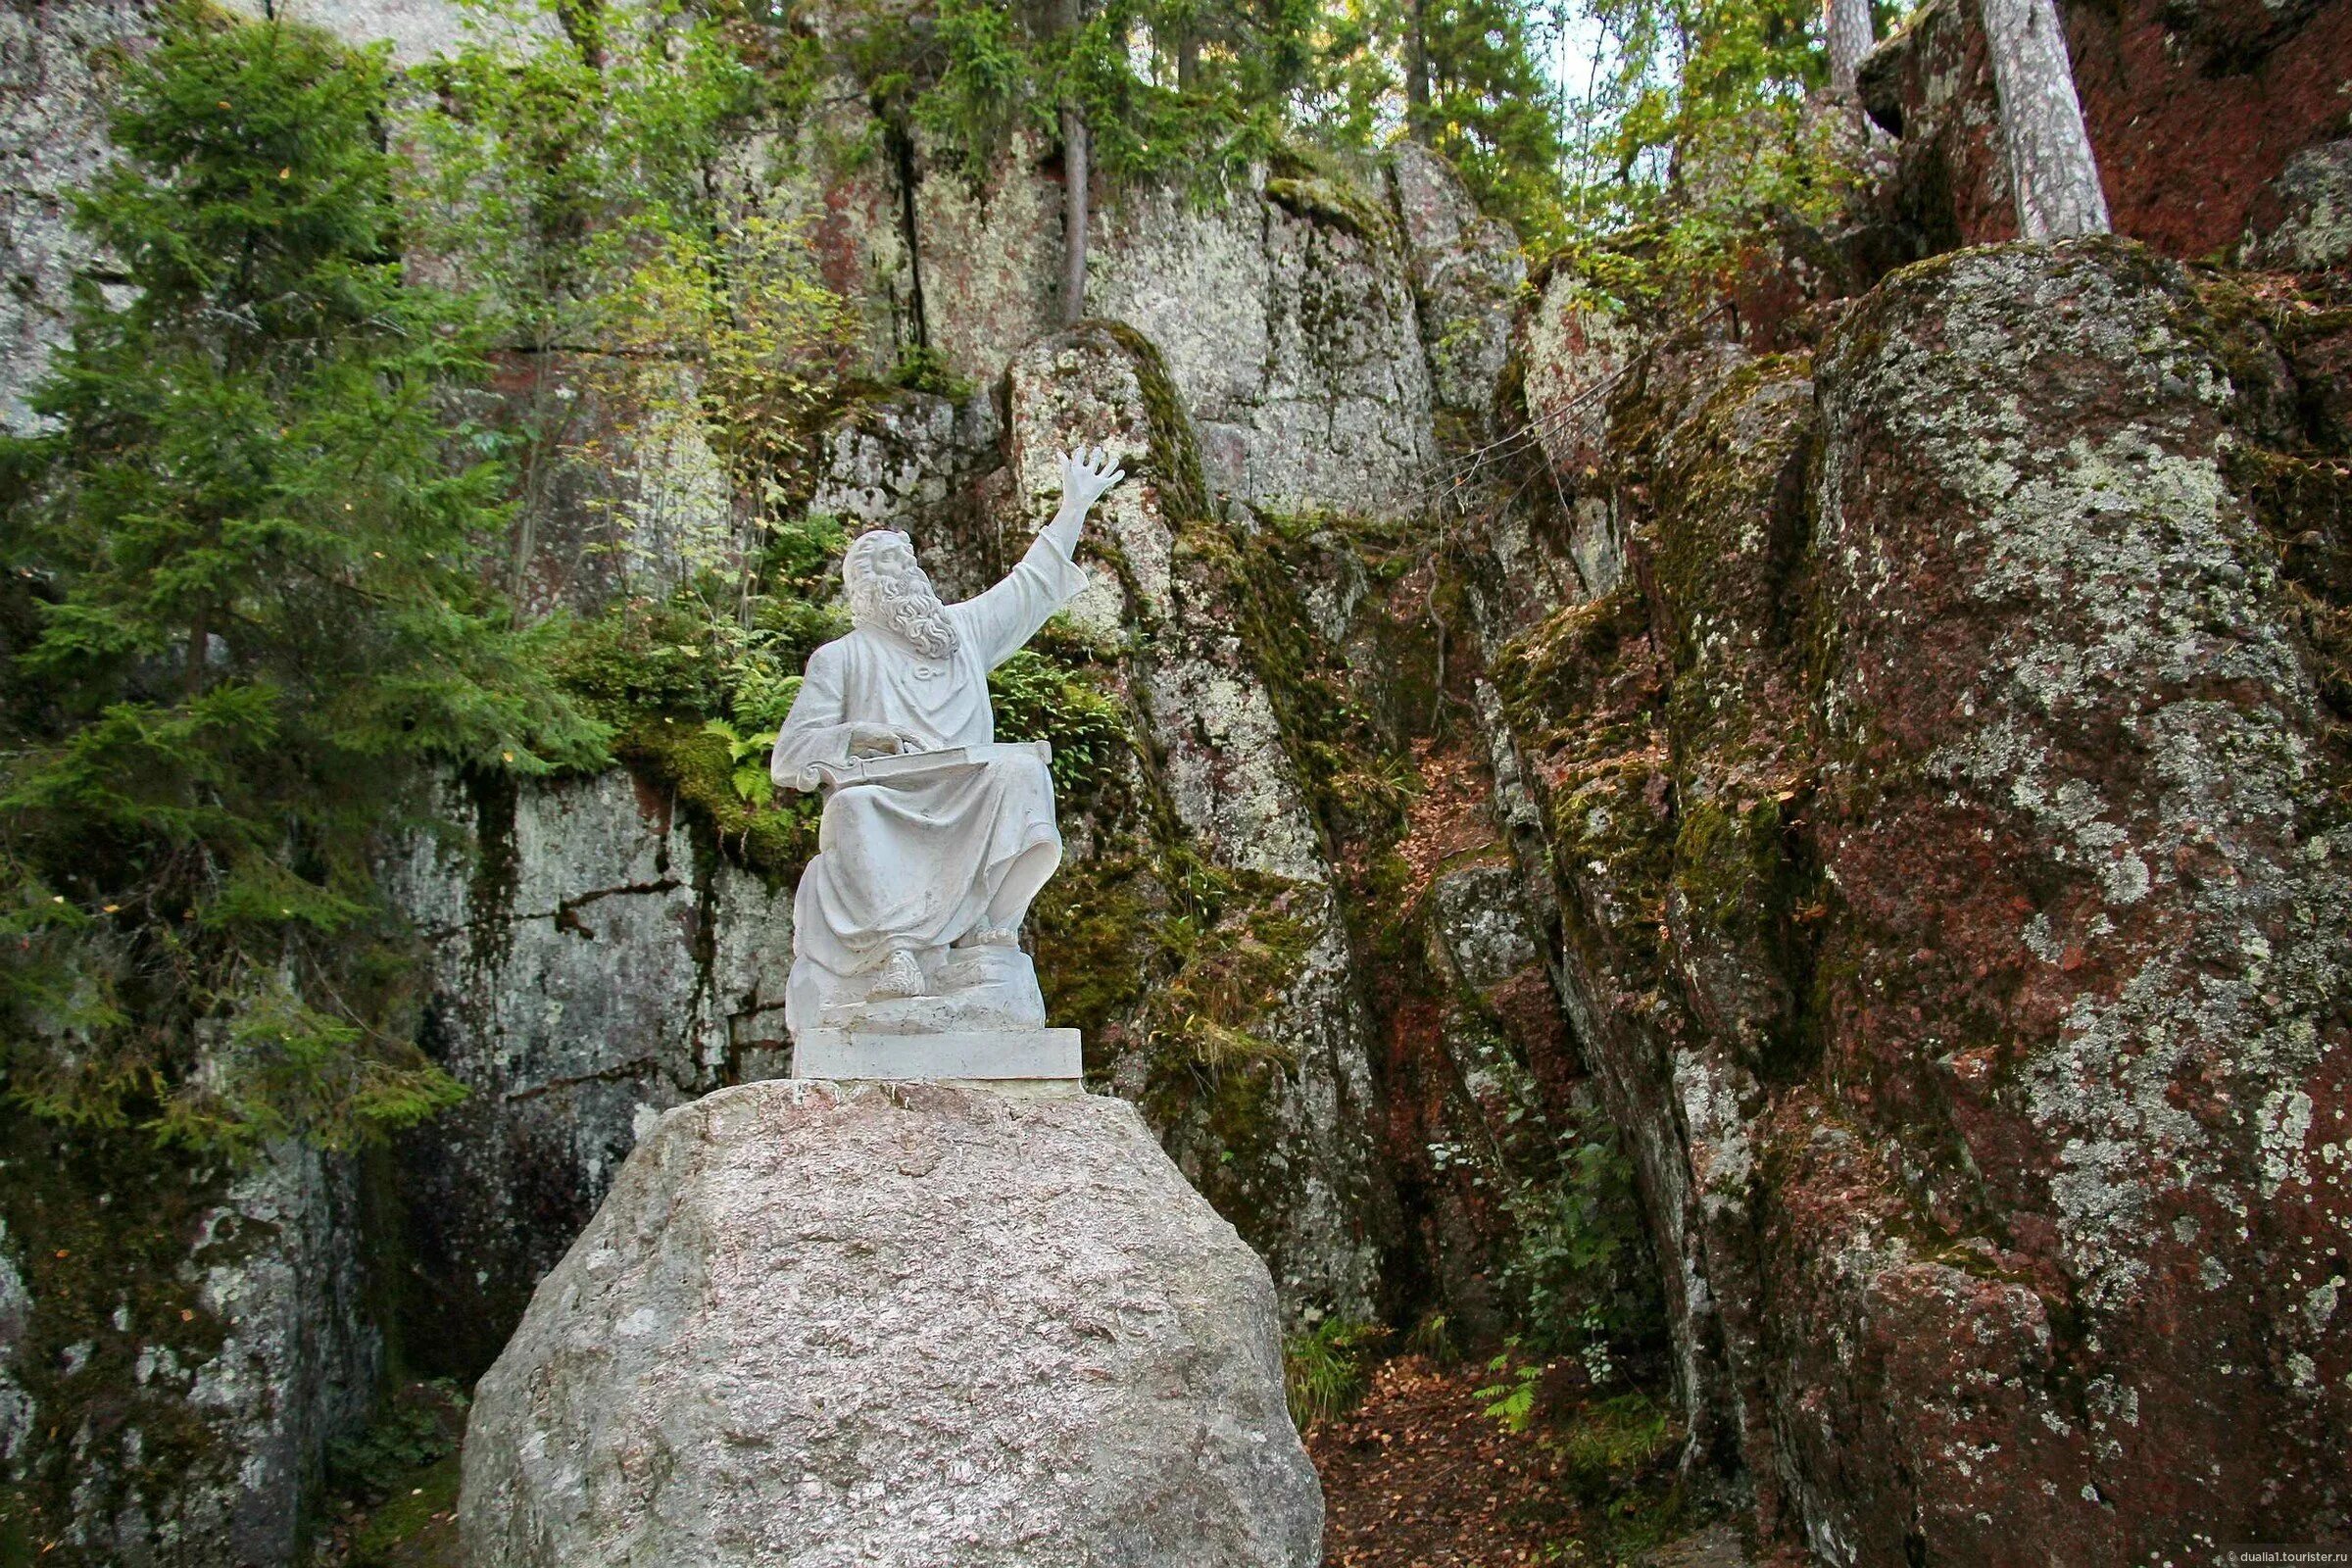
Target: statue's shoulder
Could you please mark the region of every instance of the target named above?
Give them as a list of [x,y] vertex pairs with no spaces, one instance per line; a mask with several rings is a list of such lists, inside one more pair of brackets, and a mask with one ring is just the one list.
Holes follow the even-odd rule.
[[843,674],[875,666],[905,657],[890,640],[864,627],[856,627],[844,635],[817,647],[808,657],[806,669],[810,674]]
[[851,646],[860,634],[857,629],[843,636],[819,645],[808,656],[805,665],[806,674],[813,674],[838,670],[851,660]]

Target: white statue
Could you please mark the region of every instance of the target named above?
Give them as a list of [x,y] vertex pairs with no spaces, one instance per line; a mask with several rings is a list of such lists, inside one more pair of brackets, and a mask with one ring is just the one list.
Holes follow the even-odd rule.
[[1100,448],[1062,456],[1062,504],[1013,571],[984,594],[952,606],[939,601],[903,532],[871,531],[851,543],[841,569],[855,630],[815,651],[775,745],[770,771],[779,788],[827,791],[817,855],[805,870],[794,901],[794,953],[785,1018],[796,1043],[814,1031],[906,1034],[1036,1029],[1044,1023],[1042,996],[1017,933],[1029,904],[1057,865],[1061,852],[1045,743],[997,744],[986,677],[1087,584],[1072,557],[1090,506],[1125,475]]

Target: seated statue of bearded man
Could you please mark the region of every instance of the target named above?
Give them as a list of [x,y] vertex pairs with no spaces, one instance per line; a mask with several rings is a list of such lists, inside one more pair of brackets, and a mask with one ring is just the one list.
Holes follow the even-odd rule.
[[805,871],[794,900],[794,960],[787,998],[787,1025],[797,1042],[812,1029],[909,1033],[1041,1026],[1043,1002],[1017,934],[1030,903],[1057,865],[1061,852],[1044,743],[997,745],[987,676],[1087,584],[1072,557],[1090,506],[1125,475],[1100,448],[1063,456],[1061,508],[1007,577],[974,598],[949,606],[939,601],[905,533],[872,531],[852,542],[841,568],[854,630],[814,652],[772,753],[771,775],[780,788],[827,791],[816,855]]

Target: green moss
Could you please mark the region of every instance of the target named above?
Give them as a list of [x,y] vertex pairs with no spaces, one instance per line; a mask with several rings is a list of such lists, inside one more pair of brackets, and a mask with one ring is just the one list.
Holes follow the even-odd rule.
[[1752,934],[1771,917],[1775,886],[1783,870],[1783,820],[1779,805],[1769,800],[1740,810],[1728,809],[1712,802],[1686,802],[1680,815],[1674,849],[1674,885],[1684,898],[1690,917],[1733,935]]
[[401,1478],[411,1484],[395,1488],[383,1503],[371,1511],[352,1541],[349,1568],[458,1568],[463,1561],[456,1519],[461,1474],[461,1458],[454,1450],[426,1468]]
[[692,824],[709,832],[719,851],[777,885],[796,877],[815,852],[822,803],[812,795],[772,793],[762,777],[750,793],[741,784],[744,740],[714,731],[710,721],[672,714],[644,716],[620,735],[614,751],[644,784],[687,812]]
[[1306,220],[1338,227],[1380,249],[1393,250],[1398,245],[1396,222],[1388,213],[1340,181],[1312,175],[1304,177],[1268,177],[1264,187],[1267,198]]
[[1116,342],[1132,358],[1145,407],[1152,479],[1155,488],[1161,515],[1180,539],[1200,526],[1216,521],[1202,479],[1197,441],[1179,394],[1155,344],[1125,322],[1100,320],[1088,324]]
[[1130,842],[1064,864],[1040,895],[1032,908],[1036,961],[1050,1019],[1082,1029],[1090,1043],[1100,1050],[1119,1021],[1135,1014],[1148,994],[1153,970],[1151,929],[1168,904],[1148,848]]
[[[0,1226],[33,1307],[16,1344],[11,1371],[38,1409],[0,1490],[0,1539],[42,1564],[92,1568],[114,1559],[64,1544],[81,1488],[98,1488],[92,1505],[109,1510],[101,1475],[113,1478],[119,1499],[171,1497],[198,1488],[233,1488],[235,1459],[186,1397],[193,1375],[220,1353],[228,1326],[205,1306],[199,1284],[209,1267],[240,1260],[268,1240],[267,1228],[232,1216],[209,1219],[226,1197],[225,1173],[124,1132],[66,1129],[11,1109],[0,1110]],[[139,1376],[141,1357],[151,1357],[150,1376]]]

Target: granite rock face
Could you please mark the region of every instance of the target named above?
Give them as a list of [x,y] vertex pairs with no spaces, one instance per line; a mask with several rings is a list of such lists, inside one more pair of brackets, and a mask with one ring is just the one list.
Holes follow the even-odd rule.
[[2277,177],[2255,211],[2258,235],[2247,247],[2250,265],[2295,270],[2314,270],[2352,264],[2352,138],[2313,145],[2296,154]]
[[[1054,503],[1054,454],[1080,442],[1109,446],[1137,477],[1103,500],[1079,555],[1094,584],[1070,609],[1079,625],[1124,649],[1117,677],[1151,766],[1132,779],[1130,811],[1097,827],[1096,864],[1144,859],[1164,887],[1170,856],[1197,857],[1229,891],[1223,928],[1282,933],[1284,957],[1248,1013],[1220,1020],[1228,1035],[1151,1026],[1148,997],[1090,1020],[1093,1061],[1119,1091],[1144,1103],[1185,1169],[1269,1258],[1286,1303],[1364,1316],[1372,1312],[1388,1203],[1375,1164],[1369,1017],[1329,855],[1311,803],[1275,653],[1241,634],[1250,590],[1245,544],[1207,503],[1190,421],[1161,356],[1134,332],[1093,326],[1042,341],[1018,359],[1007,378],[1009,469],[1026,514],[1042,518]],[[1083,959],[1067,941],[1095,868],[1067,865],[1039,911],[1041,972],[1051,987]],[[1139,903],[1118,939],[1149,950],[1150,930],[1173,911]]]
[[1388,172],[1390,192],[1399,220],[1403,247],[1418,301],[1436,401],[1442,410],[1471,416],[1486,416],[1494,397],[1508,352],[1518,291],[1527,273],[1518,238],[1506,224],[1483,215],[1457,173],[1441,156],[1407,139],[1393,148]]
[[16,8],[0,13],[0,277],[8,285],[0,290],[0,428],[23,433],[35,423],[26,400],[46,369],[49,354],[69,340],[73,285],[77,275],[101,263],[73,223],[73,197],[113,160],[106,122],[113,102],[110,62],[119,48],[137,48],[154,23],[150,8],[133,0],[104,0],[100,3]]
[[68,1134],[11,1109],[0,1129],[0,1514],[28,1558],[72,1564],[229,1568],[293,1561],[305,1542],[306,1506],[318,1488],[326,1444],[355,1430],[370,1408],[383,1345],[366,1305],[367,1278],[352,1162],[290,1145],[271,1146],[239,1172],[157,1151],[139,1134]]
[[662,1112],[722,1083],[784,1071],[783,991],[791,954],[790,888],[771,889],[696,842],[666,797],[616,771],[587,779],[526,786],[512,795],[448,789],[441,812],[459,830],[416,839],[387,879],[428,946],[422,1044],[472,1094],[459,1106],[401,1138],[397,1148],[416,1321],[435,1325],[416,1346],[421,1370],[469,1379],[490,1362],[537,1282],[586,1222],[638,1138]]
[[[2352,875],[2346,873],[2340,721],[2321,703],[2297,601],[2240,452],[2260,443],[2258,359],[2223,361],[2214,323],[2178,270],[2115,245],[1969,255],[1905,275],[1860,309],[1823,359],[1820,545],[1827,660],[1818,833],[1824,876],[1841,895],[1823,952],[1822,1102],[1792,1095],[1771,1120],[1786,1165],[1764,1226],[1773,1298],[1793,1304],[1784,1389],[1820,1391],[1785,1419],[1810,1529],[1859,1549],[1927,1529],[1958,1555],[1997,1561],[2022,1535],[2108,1544],[2122,1555],[2280,1527],[2310,1535],[2344,1513],[2352,1418],[2352,1328],[2330,1312],[2352,1210],[2326,1152],[2349,1132]],[[1851,1446],[1886,1455],[1886,1502],[1858,1495]],[[1885,1396],[1925,1381],[1964,1391],[1908,1408]],[[1912,1224],[1944,1241],[1940,1257],[1902,1237]],[[1898,1158],[1872,1157],[1865,1144],[1900,1132]],[[1819,1494],[1836,1445],[1838,1501]],[[1993,1496],[2010,1499],[1998,1527],[1980,1517]],[[1980,1454],[1967,1475],[1933,1460]],[[1859,1355],[1823,1356],[1840,1332]]]
[[1129,1105],[1098,1097],[1023,1102],[927,1084],[892,1088],[781,1081],[737,1087],[669,1112],[635,1151],[596,1219],[539,1290],[515,1339],[475,1394],[460,1516],[474,1568],[621,1562],[702,1568],[760,1563],[1053,1568],[1061,1565],[1306,1568],[1319,1560],[1321,1495],[1285,1408],[1272,1289],[1263,1265],[1185,1183]]
[[2339,1175],[2347,1128],[2345,776],[2339,436],[2294,366],[2334,364],[2304,312],[2249,313],[2236,284],[2191,277],[2134,245],[2107,240],[1972,250],[1904,270],[1846,310],[1815,354],[1757,358],[1695,331],[1656,338],[1613,397],[1605,449],[1628,577],[1511,641],[1496,663],[1500,721],[1542,818],[1527,875],[1559,913],[1566,1010],[1631,1154],[1659,1260],[1693,1449],[1744,1465],[1765,1525],[1800,1536],[1828,1562],[2125,1563],[2269,1533],[2317,1538],[2343,1514],[2352,1340],[2337,1307],[2352,1223]]

